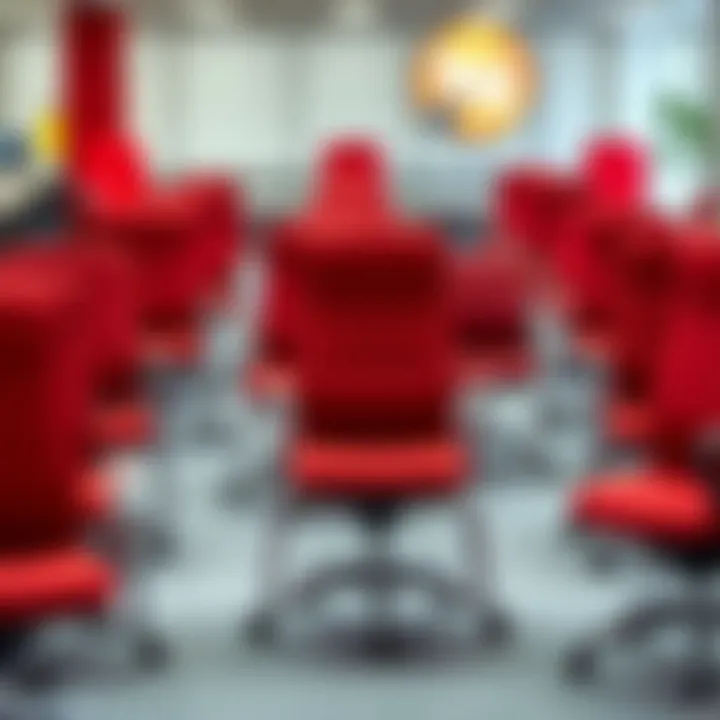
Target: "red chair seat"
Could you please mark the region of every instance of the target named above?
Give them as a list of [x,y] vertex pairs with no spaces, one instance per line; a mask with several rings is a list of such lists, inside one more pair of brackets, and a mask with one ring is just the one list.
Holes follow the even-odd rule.
[[116,578],[110,566],[80,547],[66,550],[51,550],[0,558],[0,625],[13,627],[51,618],[93,613],[105,607],[111,601],[116,585]]
[[374,498],[432,496],[452,493],[462,484],[466,468],[466,457],[461,444],[448,439],[436,439],[424,443],[416,441],[410,444],[342,444],[316,440],[300,440],[291,451],[289,472],[294,479],[294,486],[305,493],[338,496],[348,496],[353,499],[369,496]]
[[591,479],[577,490],[572,500],[571,513],[573,521],[580,526],[606,533],[623,536],[647,544],[682,548],[703,545],[715,539],[720,539],[720,524],[707,486],[701,481],[679,470],[651,468],[637,471],[619,471]]
[[152,410],[146,405],[137,401],[130,401],[108,404],[103,406],[96,411],[96,435],[98,443],[101,448],[134,448],[149,444],[153,440],[156,430]]

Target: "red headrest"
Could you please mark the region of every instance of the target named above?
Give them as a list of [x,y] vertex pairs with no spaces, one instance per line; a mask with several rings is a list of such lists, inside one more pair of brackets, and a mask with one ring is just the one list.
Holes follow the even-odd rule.
[[141,149],[128,139],[111,133],[95,138],[87,153],[82,174],[82,185],[80,189],[87,201],[94,205],[115,207],[136,203],[148,194],[151,184],[151,177]]
[[126,11],[115,3],[82,2],[63,2],[63,102],[68,124],[69,173],[72,186],[83,182],[85,168],[92,145],[98,138],[108,133],[122,133],[126,127],[127,102],[125,77]]
[[637,208],[647,200],[650,171],[649,150],[636,140],[619,136],[599,137],[589,143],[582,156],[580,173],[587,185],[591,197],[598,205],[626,209]]
[[385,212],[389,204],[389,174],[385,149],[373,139],[358,137],[334,139],[323,149],[317,174],[317,184],[313,206],[323,210],[357,210],[359,214],[367,212]]

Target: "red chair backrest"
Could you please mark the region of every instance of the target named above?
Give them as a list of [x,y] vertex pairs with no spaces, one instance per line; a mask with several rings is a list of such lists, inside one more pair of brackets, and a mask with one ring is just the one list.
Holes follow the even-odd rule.
[[453,275],[453,304],[456,326],[461,342],[477,340],[488,342],[498,340],[522,337],[524,332],[528,297],[528,279],[525,266],[511,247],[499,242],[493,242],[468,256],[458,256],[455,260],[455,267]]
[[[365,230],[370,225],[389,225],[402,220],[390,212],[386,161],[380,146],[367,139],[341,139],[330,143],[322,156],[318,176],[318,185],[309,207],[297,216],[275,226],[267,255],[269,276],[261,313],[260,356],[276,362],[292,362],[296,354],[294,337],[296,294],[296,258],[308,239],[313,237],[318,227],[322,235],[324,223],[338,224],[342,227],[355,227],[371,242],[378,234]],[[340,239],[348,233],[340,233],[336,236]]]
[[115,243],[130,255],[133,265],[137,292],[143,318],[151,322],[187,318],[198,310],[198,301],[204,278],[198,270],[197,246],[199,227],[192,209],[170,199],[146,207],[138,217],[131,211],[124,217],[116,217],[111,232]]
[[649,150],[636,140],[620,136],[607,136],[593,139],[585,149],[581,161],[580,173],[595,204],[617,210],[630,210],[642,207],[648,199],[650,172],[650,163]]
[[90,365],[85,351],[82,301],[76,293],[77,285],[61,270],[51,271],[47,263],[29,253],[5,257],[0,265],[0,545],[4,549],[20,551],[47,547],[73,539],[80,533],[77,488],[88,441],[87,424],[90,383]]
[[75,265],[86,296],[89,333],[92,339],[96,389],[100,398],[106,400],[124,397],[136,389],[141,371],[140,366],[140,307],[132,265],[129,258],[115,246],[84,240],[68,250],[73,254],[69,261]]
[[643,394],[649,390],[650,374],[654,365],[667,318],[668,300],[672,286],[675,231],[670,222],[654,213],[642,213],[628,223],[625,236],[619,249],[615,304],[615,371],[625,394]]
[[448,268],[443,249],[432,231],[419,227],[381,225],[358,232],[357,226],[327,223],[302,254],[299,312],[299,408],[301,429],[313,435],[344,440],[374,439],[383,440],[431,436],[447,428],[451,418],[455,374],[449,302]]
[[231,177],[220,174],[205,174],[191,177],[181,183],[180,192],[188,198],[188,202],[198,207],[201,215],[200,223],[202,260],[204,266],[203,279],[209,286],[218,281],[218,276],[226,272],[232,265],[234,254],[240,250],[244,226],[244,209],[241,188]]
[[720,423],[720,374],[717,369],[720,358],[720,237],[711,225],[684,228],[679,235],[674,258],[676,275],[669,303],[666,328],[658,357],[653,403],[658,449],[673,459],[687,460],[687,454],[699,434],[710,426]]
[[581,195],[579,183],[555,170],[541,166],[520,166],[505,171],[498,179],[494,192],[492,214],[499,234],[517,242],[524,248],[533,252],[551,253],[558,226],[566,212],[578,202]]
[[311,214],[319,212],[332,212],[358,214],[386,214],[390,212],[391,200],[388,162],[384,148],[373,139],[360,137],[337,138],[328,143],[321,153],[319,166],[316,172],[315,183],[310,209]]
[[108,3],[82,2],[64,2],[63,9],[62,58],[63,62],[63,106],[67,121],[68,161],[68,174],[72,188],[84,186],[93,145],[100,138],[109,134],[119,134],[127,129],[126,63],[124,50],[128,35],[125,22],[126,10]]
[[592,205],[587,205],[565,221],[558,241],[557,256],[557,271],[569,306],[572,319],[584,329],[609,329],[612,322],[617,292],[618,270],[617,266],[622,245],[628,234],[628,228],[633,216],[623,211],[602,210]]

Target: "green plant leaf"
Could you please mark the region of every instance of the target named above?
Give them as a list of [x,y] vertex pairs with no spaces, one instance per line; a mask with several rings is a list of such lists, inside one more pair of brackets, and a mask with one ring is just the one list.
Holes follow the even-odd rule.
[[678,96],[666,95],[659,99],[657,106],[661,129],[667,143],[673,147],[677,153],[693,156],[693,160],[698,160],[713,152],[714,139],[712,129],[712,116],[709,109],[698,102]]

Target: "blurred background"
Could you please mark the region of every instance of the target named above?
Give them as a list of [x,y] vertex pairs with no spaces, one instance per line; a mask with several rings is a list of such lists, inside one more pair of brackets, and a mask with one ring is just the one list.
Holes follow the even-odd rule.
[[[645,437],[624,454],[607,439],[602,399],[628,400],[613,383],[615,365],[581,347],[592,323],[581,302],[621,308],[634,321],[611,338],[642,357],[646,381],[654,368],[654,345],[636,341],[652,322],[635,309],[661,304],[634,275],[623,291],[595,290],[594,241],[606,231],[638,240],[638,264],[665,248],[664,222],[673,238],[715,240],[720,170],[720,0],[368,0],[0,0],[0,339],[10,359],[17,333],[37,331],[24,313],[47,288],[62,296],[61,278],[81,294],[100,344],[116,345],[110,392],[93,387],[103,411],[121,396],[119,417],[95,457],[120,488],[103,506],[127,523],[123,541],[143,539],[118,584],[143,619],[139,674],[118,672],[113,653],[49,692],[20,693],[12,682],[0,683],[0,720],[60,718],[71,720],[243,718],[262,720],[310,719],[519,720],[694,718],[685,707],[661,702],[662,680],[640,699],[633,690],[578,693],[560,678],[559,659],[568,642],[654,583],[677,591],[678,578],[617,538],[573,537],[571,489],[618,463],[656,459]],[[308,209],[337,149],[371,174],[369,194],[387,190],[389,226],[416,239],[410,219],[432,221],[453,272],[453,332],[466,321],[472,380],[458,394],[474,483],[459,508],[486,512],[488,537],[460,540],[493,568],[491,597],[506,610],[512,626],[510,652],[415,664],[412,650],[392,668],[377,660],[359,665],[259,654],[248,636],[268,629],[250,613],[261,596],[261,579],[277,565],[262,531],[278,505],[283,453],[297,418],[273,372],[293,364],[281,352],[294,306],[279,289],[292,257],[293,223]],[[126,99],[108,125],[113,138],[86,133],[87,165],[67,168],[71,133],[61,91],[69,44],[60,21],[69,5],[117,9],[130,24],[117,53],[125,59]],[[400,520],[397,555],[457,566],[457,528],[436,517],[431,506]],[[316,562],[366,549],[366,534],[333,513],[321,514],[298,542],[299,578]],[[455,66],[439,79],[433,74],[441,51],[452,45],[475,61],[472,27],[479,24],[510,69],[476,85]],[[22,362],[0,370],[0,464],[22,447],[48,442],[45,417],[16,443],[14,416],[2,403],[20,402],[10,378]],[[579,223],[556,247],[546,227],[531,228],[532,194]],[[720,346],[686,343],[694,349],[677,375],[711,381]],[[0,599],[20,561],[0,542]],[[12,618],[0,631],[0,676],[17,643]],[[15,495],[0,493],[0,530],[13,523]],[[693,605],[684,618],[707,620],[700,641],[720,615]],[[93,73],[75,72],[87,83],[85,101],[93,114]],[[50,265],[34,254],[38,235],[48,240]],[[720,338],[716,316],[696,336]],[[108,258],[85,239],[110,238]],[[157,436],[144,425],[136,401],[157,424]],[[607,197],[591,197],[602,173]],[[275,516],[277,536],[292,524]],[[702,228],[676,230],[692,217]],[[638,507],[658,507],[651,492]],[[103,30],[112,38],[118,15]]]
[[[517,158],[569,162],[581,141],[598,128],[611,126],[635,132],[659,145],[662,161],[654,180],[655,197],[677,206],[688,200],[702,182],[703,156],[669,128],[665,100],[712,107],[712,24],[708,22],[710,1],[696,0],[496,0],[491,11],[511,17],[529,42],[537,64],[540,86],[536,106],[519,129],[496,142],[470,147],[440,133],[428,133],[409,100],[409,64],[420,40],[469,3],[410,0],[186,0],[127,0],[135,21],[132,40],[132,112],[155,167],[172,174],[201,163],[224,166],[243,176],[259,213],[271,215],[292,206],[302,195],[306,166],[323,137],[338,130],[359,129],[377,132],[392,148],[401,194],[411,206],[442,215],[476,216],[495,169]],[[2,125],[27,132],[53,107],[57,44],[53,29],[56,2],[36,0],[18,3],[6,1],[0,9],[2,40]]]

